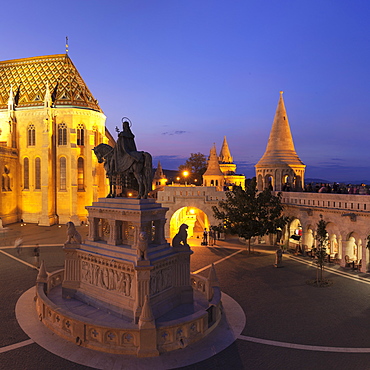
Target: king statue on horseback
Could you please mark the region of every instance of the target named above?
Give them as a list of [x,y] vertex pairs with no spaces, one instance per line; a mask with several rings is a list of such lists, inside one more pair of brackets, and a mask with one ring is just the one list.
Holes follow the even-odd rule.
[[149,153],[137,150],[134,138],[135,137],[131,130],[129,120],[123,117],[122,122],[123,131],[119,132],[117,142],[114,148],[106,144],[100,144],[93,149],[99,163],[104,163],[104,167],[106,171],[106,175],[109,179],[110,189],[108,197],[116,197],[116,184],[121,182],[123,176],[134,177],[138,185],[138,194],[137,198],[146,198],[151,189],[152,179],[152,158]]

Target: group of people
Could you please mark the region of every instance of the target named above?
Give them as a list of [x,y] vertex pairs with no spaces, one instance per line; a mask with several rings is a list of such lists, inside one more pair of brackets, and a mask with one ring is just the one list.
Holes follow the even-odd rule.
[[305,191],[308,192],[326,193],[347,194],[355,194],[366,195],[370,194],[370,189],[364,184],[359,185],[355,185],[347,184],[347,185],[336,183],[310,183],[305,185]]
[[208,232],[206,228],[205,228],[203,232],[203,237],[201,245],[208,246],[208,245],[211,246],[216,245],[216,241],[218,237],[217,232],[211,228],[210,229]]

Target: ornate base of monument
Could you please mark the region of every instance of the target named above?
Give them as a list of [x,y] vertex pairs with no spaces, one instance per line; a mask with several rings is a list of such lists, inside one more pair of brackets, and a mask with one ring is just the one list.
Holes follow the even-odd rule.
[[103,198],[88,208],[89,214],[89,238],[84,244],[74,244],[71,236],[65,247],[65,269],[48,276],[41,268],[37,285],[37,309],[40,319],[51,329],[65,338],[86,347],[113,353],[135,354],[139,356],[154,356],[166,351],[184,347],[203,337],[218,324],[221,313],[220,293],[213,269],[208,279],[190,274],[190,259],[191,251],[185,240],[172,247],[164,239],[164,229],[166,209],[152,199]]

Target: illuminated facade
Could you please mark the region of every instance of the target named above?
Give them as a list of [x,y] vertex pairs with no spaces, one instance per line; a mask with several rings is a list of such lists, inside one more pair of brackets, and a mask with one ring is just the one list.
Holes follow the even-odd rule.
[[2,186],[0,190],[0,215],[5,225],[22,219],[27,222],[48,226],[57,223],[64,223],[71,220],[75,222],[85,221],[87,213],[85,206],[106,195],[107,187],[104,169],[97,161],[91,148],[103,142],[113,144],[114,140],[105,127],[105,116],[77,70],[68,55],[62,54],[0,62],[0,168],[2,172]]
[[[283,99],[281,93],[265,153],[261,159],[256,165],[256,174],[259,191],[271,186],[276,191],[281,191],[284,208],[284,214],[291,220],[283,232],[281,241],[285,247],[298,247],[305,253],[317,246],[316,235],[317,224],[321,216],[326,221],[329,241],[327,252],[330,256],[331,260],[345,268],[354,268],[364,273],[370,270],[370,257],[367,245],[370,239],[370,196],[362,194],[347,194],[303,192],[305,166],[296,154]],[[166,224],[166,237],[173,237],[174,231],[183,221],[189,225],[189,235],[200,235],[202,228],[217,224],[218,220],[214,219],[212,207],[225,197],[225,191],[221,191],[217,186],[205,186],[201,187],[165,187],[164,191],[158,194],[158,199],[164,206],[169,208],[167,215],[171,225]],[[212,158],[212,166],[209,175],[219,179],[223,164],[219,163],[217,168],[214,158],[215,148],[211,150]],[[275,242],[275,235],[266,235],[263,239],[269,244]],[[290,238],[297,234],[300,238]]]

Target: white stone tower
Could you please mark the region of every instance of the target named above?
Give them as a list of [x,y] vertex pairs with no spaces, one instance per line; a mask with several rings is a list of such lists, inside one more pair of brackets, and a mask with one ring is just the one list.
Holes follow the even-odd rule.
[[281,90],[279,100],[271,130],[265,153],[255,166],[258,190],[262,190],[271,186],[273,190],[278,191],[301,190],[304,186],[304,178],[305,166],[296,153],[290,128],[283,98],[283,93]]
[[223,190],[224,182],[224,175],[220,168],[220,164],[219,163],[217,154],[215,144],[214,144],[210,151],[210,155],[208,160],[207,169],[205,173],[203,175],[203,185],[206,186],[214,186],[218,188],[218,190]]

